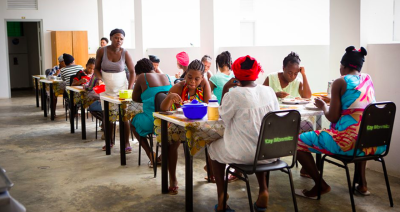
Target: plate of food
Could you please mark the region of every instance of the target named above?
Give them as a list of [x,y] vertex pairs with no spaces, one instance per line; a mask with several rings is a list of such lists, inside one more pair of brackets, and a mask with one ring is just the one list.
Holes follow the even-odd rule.
[[305,107],[306,109],[311,110],[322,110],[318,108],[312,103],[308,103],[310,104],[306,104]]
[[282,103],[287,104],[307,104],[311,102],[311,99],[305,98],[284,98],[283,100],[282,98]]

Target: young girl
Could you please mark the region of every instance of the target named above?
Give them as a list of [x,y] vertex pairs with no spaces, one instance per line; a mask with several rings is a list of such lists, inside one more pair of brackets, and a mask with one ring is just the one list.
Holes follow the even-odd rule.
[[234,78],[234,74],[231,70],[232,61],[230,53],[226,51],[218,55],[216,59],[216,67],[218,68],[219,72],[210,78],[210,85],[211,89],[217,98],[220,105],[221,103],[222,90],[225,84],[232,78]]
[[152,154],[156,155],[150,148],[149,144],[146,138],[147,135],[153,133],[154,124],[154,120],[153,113],[155,110],[154,99],[156,94],[163,91],[168,92],[172,86],[168,75],[156,73],[154,69],[152,61],[146,58],[142,58],[144,59],[139,60],[135,66],[135,72],[137,76],[137,81],[136,81],[132,96],[133,101],[138,102],[143,102],[143,113],[138,114],[133,118],[132,123],[132,130],[138,140],[145,151],[150,160],[149,167],[152,167],[154,163]]
[[[180,107],[184,102],[191,101],[195,99],[201,102],[207,103],[210,98],[211,94],[210,87],[207,80],[204,77],[204,66],[199,60],[195,60],[190,63],[186,72],[185,80],[180,82],[176,84],[170,89],[169,93],[161,105],[161,110],[163,111],[174,110]],[[169,191],[170,195],[176,195],[178,192],[178,182],[176,176],[176,168],[178,155],[177,150],[181,142],[181,135],[176,138],[172,137],[172,141],[170,141],[168,157],[168,164],[170,184]],[[168,130],[176,132],[180,134],[186,130],[180,128],[175,125],[171,124]]]
[[[268,76],[264,82],[264,86],[269,86],[275,91],[278,98],[284,98],[288,96],[294,97],[311,98],[311,90],[309,86],[304,67],[299,67],[301,61],[298,54],[292,51],[288,56],[284,58],[283,63],[283,72],[278,72],[272,73]],[[297,77],[298,73],[302,74],[303,82]]]
[[[268,86],[257,85],[255,81],[262,70],[258,62],[253,58],[248,56],[238,58],[233,64],[232,68],[236,77],[229,80],[224,86],[219,111],[221,117],[225,124],[225,130],[223,138],[211,143],[208,149],[209,155],[212,161],[212,167],[217,185],[218,203],[215,207],[215,211],[222,211],[223,205],[224,187],[225,165],[229,163],[246,164],[253,164],[258,140],[260,126],[264,115],[271,111],[279,110],[279,105],[274,91]],[[268,193],[266,183],[266,173],[256,173],[257,178],[259,185],[259,195],[257,200],[254,204],[257,211],[264,211],[267,206],[268,198]],[[268,160],[264,163],[272,162],[274,160]],[[233,211],[231,208],[225,211]]]
[[93,76],[95,65],[95,63],[96,59],[92,57],[93,58],[89,58],[86,65],[86,69],[82,70],[77,73],[75,78],[73,79],[72,86],[87,85],[87,84]]

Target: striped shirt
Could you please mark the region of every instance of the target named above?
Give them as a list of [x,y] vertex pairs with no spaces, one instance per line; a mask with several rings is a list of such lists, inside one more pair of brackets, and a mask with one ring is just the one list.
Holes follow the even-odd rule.
[[69,65],[69,66],[62,68],[60,72],[61,72],[61,76],[62,80],[66,82],[66,85],[70,85],[70,77],[77,74],[78,71],[83,70],[83,67],[80,65]]

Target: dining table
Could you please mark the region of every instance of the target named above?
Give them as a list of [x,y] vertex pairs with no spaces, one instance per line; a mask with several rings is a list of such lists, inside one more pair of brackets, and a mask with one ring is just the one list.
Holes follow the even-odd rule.
[[[168,141],[185,140],[184,144],[185,168],[185,205],[186,211],[193,211],[193,156],[206,145],[223,137],[225,126],[221,118],[217,120],[208,120],[207,115],[202,119],[194,120],[187,119],[181,112],[172,111],[167,114],[163,112],[154,112],[153,115],[155,119],[155,132],[157,136],[156,138],[158,142],[161,142],[162,161],[161,174],[161,190],[162,194],[168,194]],[[303,118],[311,117],[315,117],[315,126],[316,130],[321,129],[321,116],[324,114],[322,110],[316,109],[306,109],[305,105],[280,104],[280,109],[283,110],[293,109],[298,110]],[[185,133],[180,133],[178,128],[185,131]],[[177,125],[181,127],[173,127]]]
[[117,96],[100,95],[100,99],[103,101],[105,118],[104,123],[105,144],[106,150],[106,155],[111,155],[111,132],[109,132],[110,128],[110,123],[113,122],[119,121],[120,146],[120,155],[121,165],[126,165],[125,140],[125,128],[123,123],[132,120],[135,115],[143,112],[143,103],[134,102],[131,98],[127,99],[121,99]]
[[44,117],[47,117],[47,95],[49,98],[49,100],[51,120],[54,121],[55,115],[55,107],[54,100],[61,94],[63,94],[66,84],[64,81],[55,79],[41,79],[39,82],[41,83],[43,108],[44,112]]
[[[36,106],[39,107],[40,107],[41,104],[42,105],[41,109],[44,110],[43,105],[43,99],[41,95],[40,85],[39,80],[42,79],[46,79],[46,75],[32,75],[34,88],[35,90],[36,102]],[[40,106],[39,104],[39,95],[41,100]]]

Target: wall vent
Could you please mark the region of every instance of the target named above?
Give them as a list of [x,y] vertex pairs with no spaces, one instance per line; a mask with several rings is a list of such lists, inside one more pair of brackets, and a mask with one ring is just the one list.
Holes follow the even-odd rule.
[[38,0],[7,0],[7,9],[10,10],[37,10],[38,8]]

